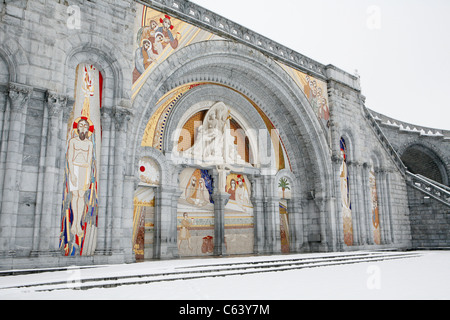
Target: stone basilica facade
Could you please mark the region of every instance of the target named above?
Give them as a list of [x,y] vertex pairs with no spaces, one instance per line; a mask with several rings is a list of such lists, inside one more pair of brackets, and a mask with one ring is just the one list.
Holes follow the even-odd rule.
[[367,109],[358,78],[332,65],[323,65],[186,0],[24,0],[0,2],[0,269],[123,263],[165,259],[361,250],[439,248],[450,246],[450,131],[414,126]]

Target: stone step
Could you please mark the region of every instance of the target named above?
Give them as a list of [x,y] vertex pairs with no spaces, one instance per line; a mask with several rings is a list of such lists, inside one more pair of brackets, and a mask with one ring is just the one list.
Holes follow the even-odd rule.
[[97,288],[109,288],[127,285],[149,284],[158,282],[184,280],[242,275],[272,272],[279,272],[296,270],[306,268],[314,268],[359,263],[376,262],[388,260],[410,258],[422,256],[418,253],[392,252],[369,252],[365,253],[360,253],[340,255],[339,254],[313,257],[303,257],[291,258],[287,257],[282,259],[267,259],[255,261],[248,261],[236,263],[224,263],[202,264],[178,267],[167,271],[155,271],[148,273],[139,273],[123,275],[105,275],[104,277],[86,278],[81,278],[74,282],[62,281],[35,283],[27,285],[4,287],[0,289],[25,288],[39,292],[42,291],[48,291],[74,289],[85,290]]

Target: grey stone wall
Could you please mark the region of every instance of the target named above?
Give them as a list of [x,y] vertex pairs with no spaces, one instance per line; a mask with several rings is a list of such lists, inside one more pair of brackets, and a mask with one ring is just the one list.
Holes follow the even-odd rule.
[[[388,117],[373,111],[370,111],[390,143],[404,163],[406,169],[415,174],[419,174],[445,186],[449,186],[450,168],[450,131],[446,130],[424,127],[416,124],[412,124]],[[408,202],[410,210],[410,217],[412,240],[412,247],[430,248],[449,247],[449,237],[448,230],[450,230],[449,218],[449,207],[408,185]]]
[[[405,175],[388,144],[367,117],[358,78],[330,65],[325,66],[187,1],[160,0],[147,2],[156,8],[220,35],[228,40],[196,43],[179,49],[155,69],[134,101],[130,101],[134,53],[135,2],[130,0],[109,1],[105,0],[9,0],[0,2],[0,268],[34,267],[133,262],[131,238],[133,213],[133,195],[138,182],[137,163],[142,156],[152,157],[160,166],[162,180],[156,191],[155,258],[176,258],[176,202],[180,193],[177,179],[182,167],[170,162],[170,142],[162,152],[140,146],[143,133],[159,99],[171,90],[188,83],[206,81],[213,84],[192,91],[174,113],[167,128],[169,136],[190,104],[204,100],[224,100],[235,107],[241,105],[247,121],[259,129],[264,124],[248,101],[257,104],[279,130],[292,164],[292,172],[286,173],[294,183],[293,198],[288,204],[292,223],[292,252],[331,251],[383,248],[410,248],[417,243],[417,228],[410,225],[419,221],[421,206],[412,206],[412,216],[408,207],[408,193],[411,204],[417,198],[408,191]],[[102,119],[103,134],[99,188],[100,192],[99,230],[97,250],[94,257],[63,258],[58,251],[67,126],[70,111],[74,103],[75,69],[81,63],[93,63],[102,73],[104,80]],[[275,218],[277,202],[275,175],[263,168],[251,177],[256,216],[255,236],[255,253],[280,253],[279,227]],[[332,139],[330,145],[305,95],[276,61],[284,63],[328,82]],[[354,247],[347,247],[343,243],[339,180],[339,166],[342,161],[339,150],[339,137],[345,137],[349,148],[349,169],[353,207]],[[417,136],[416,133],[402,134],[378,121],[388,139],[400,154],[418,141],[434,152],[449,172],[448,138]],[[371,162],[375,166],[380,204],[382,246],[375,246],[371,234],[371,214],[368,171]],[[222,243],[217,238],[217,254],[223,253]]]
[[412,235],[412,248],[419,248],[434,249],[439,248],[450,248],[450,208],[426,196],[412,187],[408,187],[408,195],[410,211],[410,216]]
[[[341,161],[339,141],[342,136],[347,144],[351,194],[354,237],[356,247],[367,247],[373,244],[371,229],[371,203],[368,182],[368,170],[371,163],[375,167],[380,211],[380,222],[382,245],[400,248],[408,248],[411,244],[411,232],[409,222],[409,215],[406,184],[404,175],[390,155],[388,146],[378,137],[364,113],[364,104],[365,98],[361,92],[358,79],[333,66],[328,66],[327,70],[329,78],[328,83],[328,90],[332,123],[332,147],[335,176],[339,176],[339,166]],[[340,206],[339,180],[335,178],[336,205]],[[339,224],[343,225],[340,217],[338,217]]]
[[[75,70],[78,64],[85,62],[96,65],[104,77],[103,107],[105,144],[103,156],[107,159],[123,154],[113,147],[123,145],[123,132],[127,130],[122,117],[121,108],[130,106],[131,79],[133,64],[133,30],[136,4],[132,1],[115,1],[113,6],[109,1],[89,1],[20,0],[1,2],[0,14],[0,105],[1,109],[0,124],[1,141],[0,158],[0,196],[1,200],[0,235],[1,268],[54,265],[89,264],[97,262],[118,262],[131,261],[131,250],[121,249],[127,247],[122,237],[122,227],[129,223],[130,217],[124,217],[122,225],[121,207],[131,206],[123,198],[122,190],[112,191],[104,182],[128,186],[125,176],[114,174],[108,167],[108,161],[103,161],[101,181],[106,192],[102,193],[99,244],[99,253],[96,257],[63,259],[58,252],[67,121],[74,102]],[[126,164],[117,156],[113,168],[123,168]],[[107,126],[116,119],[119,121],[121,130],[117,130],[114,124]],[[112,196],[116,199],[112,205],[109,200]]]

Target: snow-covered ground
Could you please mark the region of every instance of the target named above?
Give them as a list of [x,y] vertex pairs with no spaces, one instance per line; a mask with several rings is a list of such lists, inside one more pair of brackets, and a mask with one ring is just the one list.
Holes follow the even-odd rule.
[[[83,290],[73,290],[69,288],[76,279],[113,275],[123,275],[158,272],[193,266],[200,264],[211,264],[229,262],[241,262],[246,259],[259,260],[267,259],[267,257],[161,261],[129,265],[110,266],[28,275],[0,277],[0,299],[48,299],[75,300],[82,299],[95,300],[138,299],[155,300],[282,300],[341,299],[371,300],[382,299],[411,300],[421,299],[446,300],[450,299],[450,251],[419,251],[420,256],[405,259],[311,268],[290,271],[190,280],[182,280],[139,285],[129,285],[110,288]],[[46,292],[37,292],[29,288],[4,289],[11,286],[58,280],[67,282],[68,289]],[[315,257],[319,254],[301,255]],[[270,259],[277,259],[273,255]]]

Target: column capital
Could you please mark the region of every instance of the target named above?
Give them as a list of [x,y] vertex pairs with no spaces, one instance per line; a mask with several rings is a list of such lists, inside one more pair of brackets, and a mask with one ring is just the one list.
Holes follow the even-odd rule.
[[334,154],[334,155],[331,156],[331,159],[333,163],[339,164],[343,162],[343,157],[339,155]]
[[213,193],[211,196],[215,203],[219,203],[223,202],[228,201],[231,195],[227,193],[221,193],[219,194]]
[[131,109],[120,106],[117,106],[112,109],[112,114],[114,118],[115,124],[117,128],[121,128],[121,130],[119,131],[126,130],[129,121],[132,119],[133,113]]
[[50,91],[46,91],[46,98],[48,109],[48,113],[49,117],[53,117],[58,116],[62,113],[61,112],[65,110],[68,102],[68,97],[65,95],[59,94],[55,92]]
[[28,106],[28,102],[30,98],[33,91],[32,87],[21,84],[15,83],[10,82],[8,88],[8,93],[11,103],[11,110],[16,111],[24,111],[26,112]]

